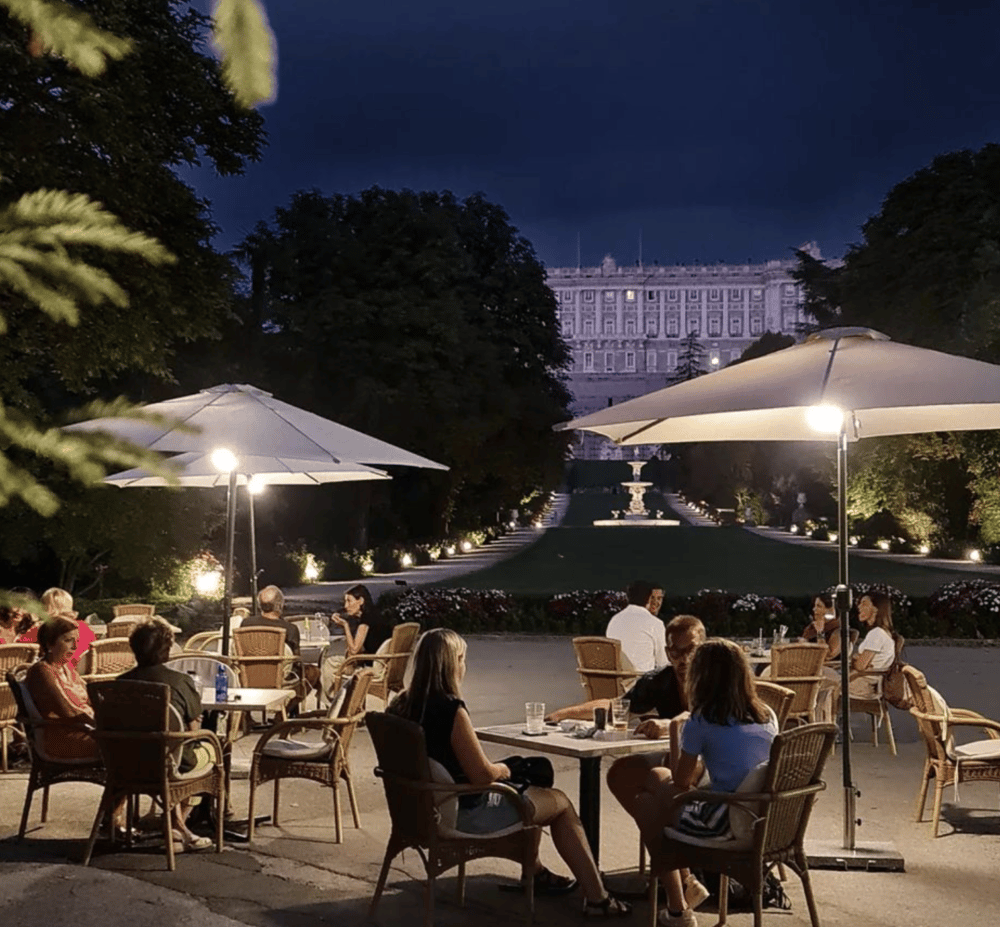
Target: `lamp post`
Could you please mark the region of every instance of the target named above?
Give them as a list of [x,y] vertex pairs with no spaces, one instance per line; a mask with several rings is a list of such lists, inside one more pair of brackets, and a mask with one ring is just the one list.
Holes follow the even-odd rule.
[[249,514],[250,542],[251,572],[251,609],[253,614],[257,615],[258,603],[258,575],[256,553],[255,515],[255,504],[254,497],[262,492],[264,488],[263,482],[256,476],[250,476],[247,483]]
[[235,533],[235,515],[238,460],[232,452],[225,448],[219,448],[212,452],[211,461],[219,472],[228,472],[226,547],[221,651],[224,656],[228,656],[232,606],[233,552]]

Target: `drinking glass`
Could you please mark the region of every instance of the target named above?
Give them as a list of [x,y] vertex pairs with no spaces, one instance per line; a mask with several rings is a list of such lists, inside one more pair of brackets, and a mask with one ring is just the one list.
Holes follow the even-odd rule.
[[525,702],[526,717],[525,730],[527,734],[540,734],[544,732],[545,703],[535,702]]
[[628,728],[629,704],[629,700],[625,698],[617,698],[611,700],[611,710],[612,730],[625,732]]

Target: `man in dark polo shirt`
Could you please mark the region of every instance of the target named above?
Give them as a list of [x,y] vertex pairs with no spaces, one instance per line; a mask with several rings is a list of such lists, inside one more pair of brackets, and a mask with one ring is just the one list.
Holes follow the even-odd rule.
[[300,656],[300,631],[296,625],[283,619],[284,597],[282,592],[276,585],[269,585],[258,592],[258,598],[261,614],[244,618],[240,626],[244,628],[253,626],[280,627],[284,629],[286,633],[285,641],[295,656]]

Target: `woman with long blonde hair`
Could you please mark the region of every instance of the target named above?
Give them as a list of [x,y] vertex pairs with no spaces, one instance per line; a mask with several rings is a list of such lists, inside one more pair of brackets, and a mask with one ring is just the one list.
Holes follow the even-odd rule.
[[[425,631],[417,645],[410,684],[391,704],[389,711],[421,725],[425,733],[428,756],[442,765],[456,782],[486,785],[512,776],[507,764],[491,762],[484,753],[460,692],[466,669],[466,642],[454,631],[442,628]],[[585,916],[617,917],[631,914],[631,906],[607,892],[586,840],[579,817],[566,795],[558,789],[530,786],[523,792],[534,824],[549,826],[555,848],[576,878],[572,879],[553,874],[536,859],[533,890],[539,894],[562,894],[572,891],[579,882],[584,892],[583,912]],[[456,829],[481,834],[500,830],[520,822],[520,811],[503,795],[498,803],[492,795],[484,794],[460,797]]]
[[[662,838],[663,830],[667,825],[693,837],[708,838],[724,836],[729,832],[728,804],[693,801],[675,807],[672,800],[697,786],[700,759],[709,774],[713,791],[735,792],[749,772],[769,758],[771,743],[778,731],[774,714],[756,695],[751,668],[741,648],[726,639],[712,638],[697,647],[688,675],[687,691],[691,714],[682,732],[679,759],[673,773],[661,771],[663,781],[656,793],[640,795],[636,802],[636,818],[647,846],[655,846]],[[686,905],[680,872],[672,870],[659,873],[667,892],[667,910],[659,914],[662,927],[696,927],[697,920],[692,909]]]

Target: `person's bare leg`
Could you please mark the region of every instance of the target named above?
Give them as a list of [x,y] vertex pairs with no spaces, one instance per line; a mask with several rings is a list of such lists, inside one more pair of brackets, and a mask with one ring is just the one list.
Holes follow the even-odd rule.
[[[636,802],[636,818],[642,838],[648,849],[662,839],[663,829],[671,822],[670,805],[672,798],[681,792],[671,783],[665,783],[658,794],[643,793],[638,796]],[[668,910],[681,913],[686,907],[683,890],[682,875],[681,870],[661,870],[656,873],[666,891]]]
[[545,716],[545,720],[551,722],[558,722],[564,720],[580,720],[589,721],[593,720],[594,708],[603,708],[610,712],[610,699],[598,699],[554,710]]
[[588,901],[595,902],[605,899],[606,892],[579,818],[568,797],[557,789],[532,788],[527,789],[526,795],[534,809],[533,822],[549,827],[556,850],[580,884]]

